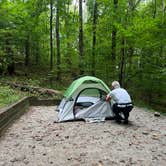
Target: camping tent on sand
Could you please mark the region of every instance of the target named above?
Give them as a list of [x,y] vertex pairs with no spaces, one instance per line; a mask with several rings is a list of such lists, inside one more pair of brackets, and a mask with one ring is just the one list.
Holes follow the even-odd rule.
[[84,76],[72,82],[72,83],[69,87],[64,94],[64,97],[61,102],[57,109],[58,113],[58,120],[59,122],[71,120],[82,119],[86,120],[90,118],[95,119],[103,119],[108,118],[113,116],[111,109],[110,103],[105,101],[105,97],[107,93],[108,94],[110,90],[106,84],[101,80],[95,77],[89,76]]

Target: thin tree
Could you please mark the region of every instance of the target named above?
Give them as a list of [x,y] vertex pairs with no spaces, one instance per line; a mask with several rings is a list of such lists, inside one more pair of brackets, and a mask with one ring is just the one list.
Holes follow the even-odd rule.
[[70,15],[70,0],[68,0],[66,4],[66,9],[65,24],[65,28],[67,41],[66,46],[66,50],[65,55],[66,59],[67,67],[69,70],[69,72],[72,64],[70,55],[71,53],[70,54],[71,42],[69,41],[70,35],[69,21],[70,21],[68,16]]
[[60,46],[60,42],[59,27],[59,13],[60,5],[59,0],[57,0],[56,13],[56,40],[57,54],[57,80],[61,80],[61,66],[60,68],[61,64],[61,59]]
[[[115,25],[113,25],[112,34],[112,46],[111,50],[112,48],[111,55],[113,60],[117,59],[116,58],[116,41],[117,31]],[[114,0],[114,15],[116,15],[116,11],[118,6],[118,0]]]
[[93,15],[93,33],[92,48],[92,66],[91,73],[94,77],[95,76],[95,72],[96,62],[95,63],[96,60],[95,55],[96,41],[96,33],[97,19],[97,4],[96,0],[94,0]]
[[[131,69],[131,65],[132,59],[131,59],[133,55],[134,51],[131,43],[128,43],[127,42],[126,38],[124,37],[126,36],[123,36],[121,42],[121,51],[119,67],[119,81],[122,86],[125,86],[125,81],[126,67],[127,59],[128,59],[129,64],[128,67],[130,72]],[[124,28],[127,29],[127,26],[130,25],[130,21],[132,18],[134,12],[136,8],[139,4],[141,0],[133,1],[134,0],[129,0],[128,3],[128,7],[125,18],[123,19],[125,19],[124,24]],[[128,44],[128,49],[126,47],[127,43]]]
[[12,34],[9,32],[8,31],[5,35],[5,52],[7,56],[8,61],[7,70],[9,74],[9,75],[13,75],[15,72],[14,56],[14,53],[12,49],[12,45],[10,41],[12,40]]
[[[162,0],[162,19],[161,23],[163,27],[164,21],[165,18],[163,17],[165,17],[166,5],[164,0]],[[163,43],[161,43],[160,52],[160,56],[163,57],[164,51],[163,49],[164,47]]]
[[166,7],[165,1],[163,0],[162,1],[162,25],[164,23],[164,19]]
[[120,66],[119,81],[120,85],[122,85],[123,87],[124,83],[124,76],[125,70],[124,72],[125,68],[125,53],[126,55],[125,50],[126,41],[124,37],[122,37],[122,43],[121,50],[121,54],[120,65],[118,66]]
[[82,4],[82,0],[79,0],[79,48],[80,62],[79,61],[80,74],[83,74],[84,73],[83,64],[83,17]]
[[53,0],[50,0],[50,70],[54,69],[53,68],[53,37],[52,36],[53,30],[52,26],[53,28]]
[[157,13],[157,1],[155,0],[153,0],[154,5],[152,6],[154,7],[153,12],[153,18],[155,18]]
[[30,50],[30,43],[29,39],[30,41],[30,37],[28,33],[27,38],[25,42],[25,66],[28,66],[29,64]]

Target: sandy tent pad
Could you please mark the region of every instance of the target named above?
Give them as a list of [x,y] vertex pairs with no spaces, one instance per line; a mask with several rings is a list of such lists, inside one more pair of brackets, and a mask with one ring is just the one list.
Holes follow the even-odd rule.
[[86,123],[82,121],[59,123],[54,123],[54,120],[57,119],[57,112],[55,112],[55,107],[30,107],[30,110],[18,119],[0,138],[0,166],[22,166],[26,165],[33,166],[44,166],[48,165],[61,166],[115,166],[125,166],[129,165],[148,166],[157,166],[155,165],[165,166],[166,160],[166,116],[155,117],[152,112],[148,112],[145,110],[138,108],[134,108],[130,117],[131,124],[127,125],[117,124],[113,121],[108,121],[100,123]]

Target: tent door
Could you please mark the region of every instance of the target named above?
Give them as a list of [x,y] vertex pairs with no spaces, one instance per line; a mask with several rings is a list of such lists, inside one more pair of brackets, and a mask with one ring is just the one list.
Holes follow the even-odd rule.
[[91,106],[101,99],[106,96],[106,92],[104,92],[104,91],[97,88],[87,88],[85,89],[84,89],[80,92],[76,98],[75,103],[73,108],[73,112],[74,116],[75,118],[75,116],[80,110],[85,109]]

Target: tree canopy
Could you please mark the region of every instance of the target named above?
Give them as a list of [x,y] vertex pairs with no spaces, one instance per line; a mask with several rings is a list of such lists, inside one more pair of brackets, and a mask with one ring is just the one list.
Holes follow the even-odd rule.
[[164,108],[166,99],[164,94],[166,93],[166,49],[165,45],[166,41],[166,19],[165,15],[166,7],[166,0],[72,0],[0,0],[0,75],[13,75],[25,68],[27,73],[32,67],[47,71],[46,76],[55,77],[56,81],[63,81],[67,78],[72,79],[81,74],[88,75],[93,75],[103,80],[108,84],[114,80],[119,80],[123,87],[128,88],[133,95],[135,99],[142,100],[146,103]]

